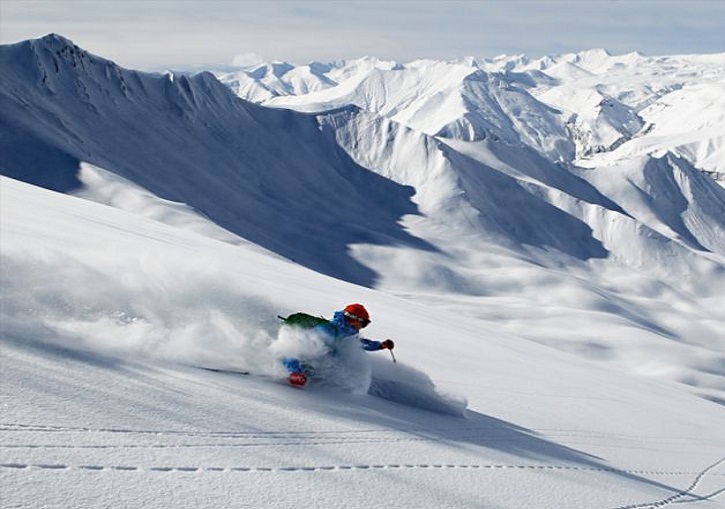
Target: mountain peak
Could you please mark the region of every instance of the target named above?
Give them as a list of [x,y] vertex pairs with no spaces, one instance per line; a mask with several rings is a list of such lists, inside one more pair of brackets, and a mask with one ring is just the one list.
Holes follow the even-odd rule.
[[[40,38],[30,41],[31,47],[39,56],[38,60],[44,62],[46,67],[51,66],[57,72],[59,69],[62,61],[75,68],[80,67],[85,68],[87,64],[97,61],[107,61],[100,57],[96,57],[82,48],[76,45],[73,41],[55,33],[51,33]],[[46,50],[50,55],[41,53]]]
[[75,46],[75,44],[69,39],[57,33],[52,32],[36,40],[42,41],[48,43],[58,43]]
[[71,40],[63,36],[56,33],[50,33],[46,35],[30,42],[36,47],[46,48],[53,51],[60,51],[66,49],[71,49],[80,53],[88,53],[78,46]]

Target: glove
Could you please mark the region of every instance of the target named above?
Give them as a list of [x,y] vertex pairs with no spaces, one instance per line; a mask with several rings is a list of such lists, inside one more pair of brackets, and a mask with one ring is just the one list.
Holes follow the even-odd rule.
[[394,349],[394,344],[393,340],[389,339],[387,339],[381,343],[381,349],[388,349],[390,350]]

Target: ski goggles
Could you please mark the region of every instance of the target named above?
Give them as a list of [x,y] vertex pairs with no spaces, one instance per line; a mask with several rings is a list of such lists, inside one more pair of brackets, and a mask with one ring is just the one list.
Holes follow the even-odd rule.
[[351,319],[359,322],[362,326],[363,327],[365,327],[369,325],[371,321],[368,319],[366,319],[352,313],[346,312],[344,312],[344,316]]

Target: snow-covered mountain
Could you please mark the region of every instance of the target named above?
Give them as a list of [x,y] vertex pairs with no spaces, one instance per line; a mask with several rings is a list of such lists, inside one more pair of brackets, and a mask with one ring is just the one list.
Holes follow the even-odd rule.
[[374,242],[423,245],[396,223],[405,214],[416,214],[416,206],[410,199],[414,190],[385,179],[353,163],[328,134],[320,131],[317,117],[264,108],[238,100],[208,72],[194,76],[152,75],[122,69],[108,61],[89,54],[57,35],[4,48],[2,86],[3,132],[7,134],[3,174],[62,191],[82,188],[77,174],[79,161],[88,162],[131,181],[164,199],[184,203],[237,235],[319,271],[371,286],[374,274],[346,255],[347,245],[361,238]]
[[[704,172],[722,172],[723,55],[651,58],[636,54],[615,57],[598,50],[531,61],[524,57],[402,64],[371,59],[300,66],[277,62],[222,76],[145,73],[124,69],[56,35],[0,47],[0,130],[3,386],[0,471],[17,507],[111,505],[120,485],[132,489],[121,505],[165,506],[170,492],[176,507],[228,505],[243,507],[288,507],[311,485],[325,494],[319,505],[329,507],[635,507],[698,500],[715,507],[721,493],[725,376],[725,189]],[[356,391],[321,387],[298,393],[272,382],[281,377],[275,315],[302,309],[323,315],[351,301],[364,301],[374,313],[370,336],[396,338],[398,365],[381,356],[355,361]],[[363,394],[371,374],[415,379],[431,397],[443,389],[468,399],[467,418],[446,416]],[[261,378],[205,372],[199,365],[249,370]],[[96,495],[84,492],[100,472],[117,475]],[[27,479],[42,487],[36,500],[22,499]],[[254,488],[227,473],[253,476]]]
[[602,49],[535,59],[520,56],[485,59],[470,58],[447,62],[424,60],[404,64],[367,58],[326,64],[314,63],[302,66],[265,64],[233,72],[217,73],[218,77],[241,97],[261,104],[313,111],[346,104],[354,104],[431,135],[469,141],[490,138],[512,144],[526,144],[551,159],[595,166],[636,155],[669,151],[685,158],[698,168],[725,181],[723,145],[725,122],[722,100],[725,83],[725,54],[649,57],[639,54],[611,55]]

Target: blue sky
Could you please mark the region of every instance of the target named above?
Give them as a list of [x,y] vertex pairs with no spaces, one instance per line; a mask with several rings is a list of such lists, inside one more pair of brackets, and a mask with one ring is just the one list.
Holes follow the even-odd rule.
[[406,62],[419,58],[492,57],[503,54],[527,54],[532,58],[601,47],[616,55],[637,50],[648,55],[725,52],[725,2],[717,0],[504,0],[334,1],[176,0],[0,0],[0,41],[4,44],[58,32],[83,48],[127,67],[146,69],[180,66],[217,66],[237,60],[245,63],[256,58],[302,63],[369,56]]

